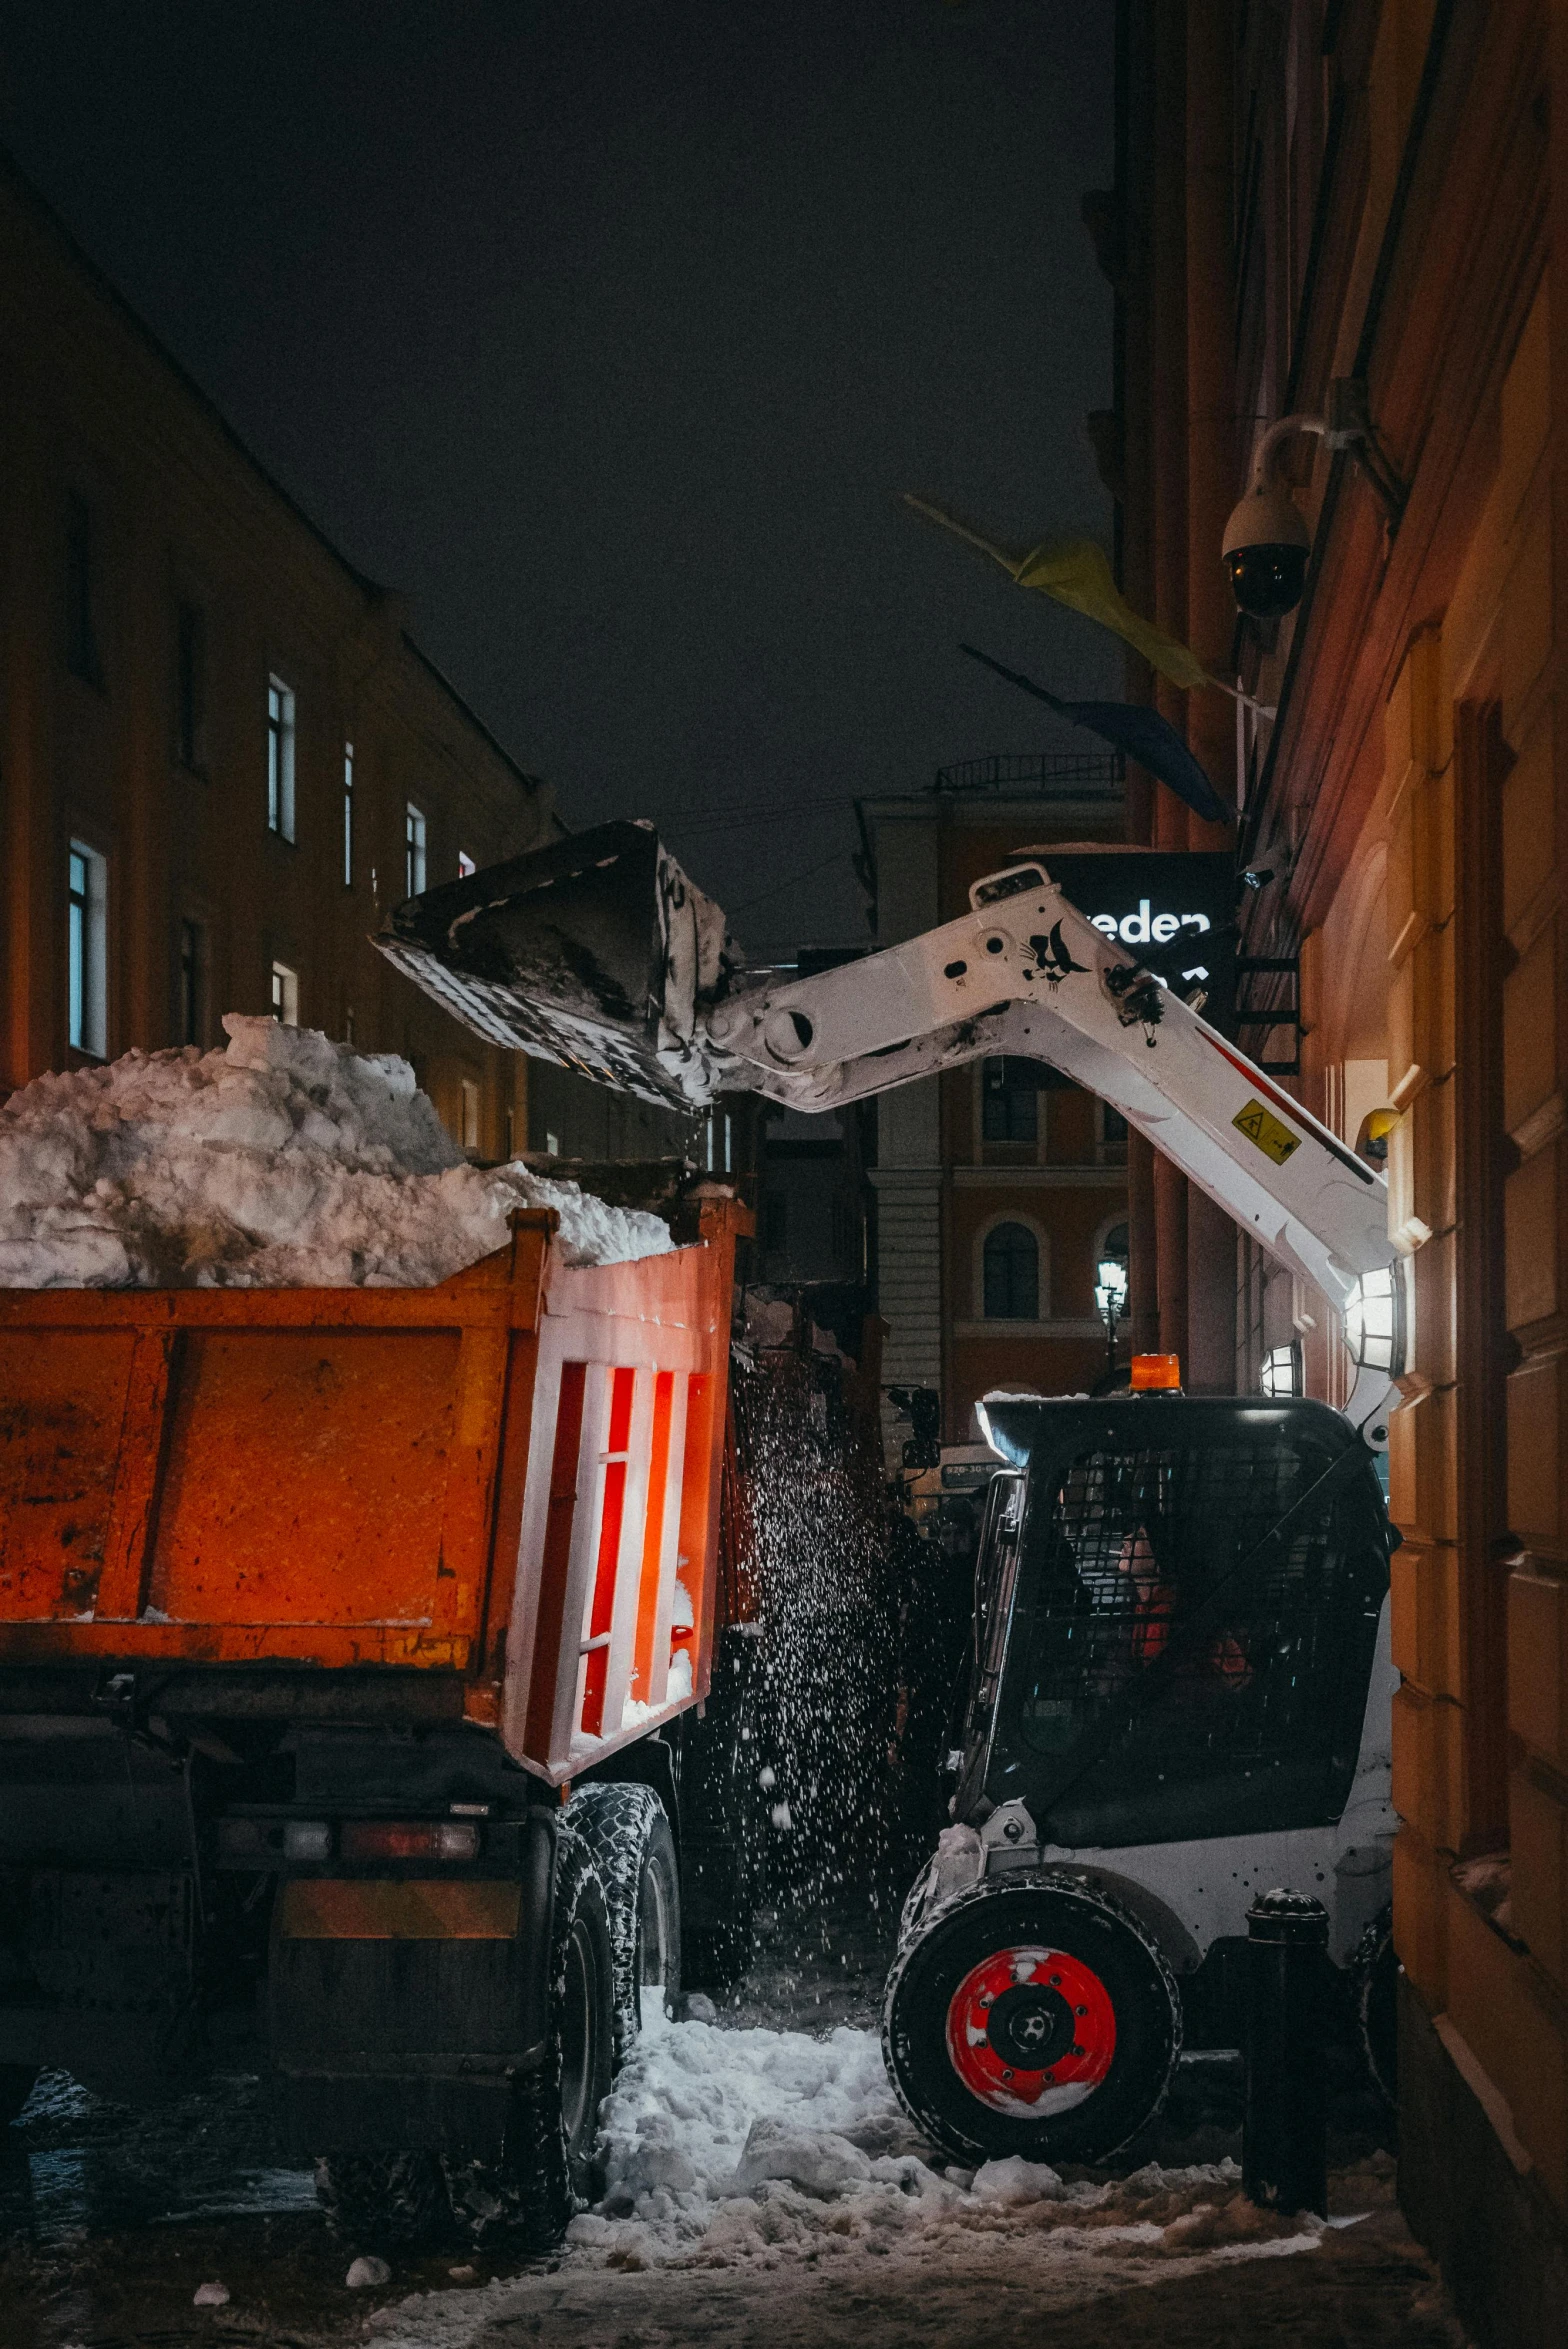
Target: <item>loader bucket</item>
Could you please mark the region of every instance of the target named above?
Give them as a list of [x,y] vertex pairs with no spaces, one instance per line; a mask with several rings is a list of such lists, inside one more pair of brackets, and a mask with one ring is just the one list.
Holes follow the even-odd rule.
[[693,1111],[711,1100],[718,1086],[718,1068],[697,1017],[725,994],[738,961],[720,909],[694,887],[648,825],[619,820],[490,867],[397,905],[374,944],[397,968],[483,1040],[558,1062],[595,1080],[657,1104]]

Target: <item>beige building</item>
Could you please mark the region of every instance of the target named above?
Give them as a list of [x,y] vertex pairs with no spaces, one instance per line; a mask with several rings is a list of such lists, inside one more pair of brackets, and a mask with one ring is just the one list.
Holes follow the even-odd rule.
[[147,1047],[221,1044],[223,1012],[278,1013],[364,1047],[407,1055],[457,1140],[487,1158],[526,1147],[527,1063],[475,1041],[390,969],[368,943],[389,905],[427,884],[560,836],[549,788],[518,768],[411,639],[403,602],[358,574],[274,483],[18,176],[0,173],[0,823],[0,1092],[42,1072]]

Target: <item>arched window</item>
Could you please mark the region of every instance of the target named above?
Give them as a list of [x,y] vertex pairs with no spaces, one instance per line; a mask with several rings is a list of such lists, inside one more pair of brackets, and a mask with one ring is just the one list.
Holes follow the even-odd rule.
[[983,1252],[983,1289],[985,1318],[1034,1321],[1039,1318],[1040,1273],[1038,1244],[1034,1234],[1023,1224],[1008,1222],[997,1225],[985,1238]]

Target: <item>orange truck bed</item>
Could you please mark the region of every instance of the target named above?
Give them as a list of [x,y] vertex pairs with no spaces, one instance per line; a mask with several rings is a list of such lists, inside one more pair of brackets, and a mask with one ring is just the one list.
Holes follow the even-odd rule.
[[734,1240],[748,1216],[729,1198],[703,1199],[698,1244],[626,1264],[571,1268],[554,1249],[550,1214],[517,1214],[507,1247],[432,1289],[0,1291],[0,1667],[195,1668],[442,1675],[455,1684],[453,1710],[498,1731],[516,1761],[558,1783],[707,1693],[711,1653]]

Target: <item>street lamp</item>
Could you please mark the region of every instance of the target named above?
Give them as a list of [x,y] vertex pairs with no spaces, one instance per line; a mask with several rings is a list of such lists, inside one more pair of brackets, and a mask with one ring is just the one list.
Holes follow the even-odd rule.
[[1096,1305],[1105,1322],[1107,1338],[1107,1377],[1115,1373],[1116,1326],[1125,1311],[1128,1289],[1128,1267],[1121,1259],[1108,1256],[1100,1260],[1098,1266],[1098,1284],[1095,1290]]

